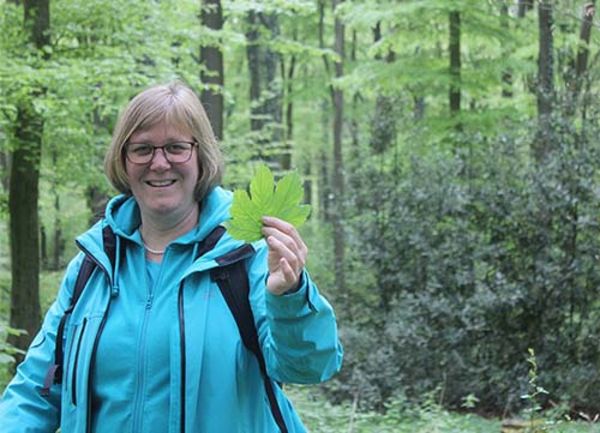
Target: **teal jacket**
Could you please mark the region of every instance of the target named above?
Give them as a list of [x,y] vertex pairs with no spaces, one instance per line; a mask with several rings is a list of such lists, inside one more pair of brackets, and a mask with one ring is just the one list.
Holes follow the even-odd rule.
[[[220,265],[215,259],[241,246],[226,233],[212,250],[194,260],[199,243],[217,226],[229,218],[230,192],[216,187],[202,202],[198,228],[174,241],[167,247],[157,284],[161,292],[148,294],[143,247],[138,229],[140,219],[138,205],[132,197],[118,196],[109,202],[105,218],[76,240],[81,251],[69,265],[56,300],[50,308],[22,363],[0,399],[0,430],[4,433],[53,432],[60,426],[62,433],[84,433],[99,431],[122,431],[123,426],[133,433],[152,431],[152,426],[143,423],[154,416],[161,416],[170,433],[264,433],[277,432],[256,358],[244,347],[233,318],[216,284],[210,279],[209,271]],[[291,295],[275,296],[266,291],[267,249],[263,240],[253,244],[254,253],[246,258],[250,287],[250,302],[269,376],[275,382],[308,384],[326,381],[341,368],[342,356],[334,313],[305,271],[300,289]],[[84,255],[90,256],[98,265],[67,323],[63,343],[65,357],[62,383],[53,385],[47,398],[39,395],[48,369],[53,362],[57,327],[69,301]],[[139,317],[139,345],[122,356],[103,350],[119,337],[119,320],[128,315]],[[294,409],[279,386],[275,386],[278,401],[289,433],[306,431]],[[116,235],[117,254],[114,269],[102,248],[102,229],[108,223]],[[138,346],[158,340],[166,344],[164,360],[146,359]],[[110,366],[110,356],[116,365],[131,363],[124,378],[100,372]],[[98,419],[97,395],[118,400]],[[152,323],[152,304],[161,308],[160,323]],[[135,385],[127,382],[129,376],[135,377]],[[169,402],[157,408],[156,402]],[[166,386],[157,386],[161,379]]]

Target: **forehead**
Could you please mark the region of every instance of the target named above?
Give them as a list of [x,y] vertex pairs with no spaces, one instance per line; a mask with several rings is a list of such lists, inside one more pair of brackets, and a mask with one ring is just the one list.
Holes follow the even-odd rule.
[[163,120],[152,125],[141,128],[138,129],[131,134],[129,141],[134,142],[161,143],[180,140],[183,141],[189,141],[193,139],[191,132],[185,125],[170,123]]

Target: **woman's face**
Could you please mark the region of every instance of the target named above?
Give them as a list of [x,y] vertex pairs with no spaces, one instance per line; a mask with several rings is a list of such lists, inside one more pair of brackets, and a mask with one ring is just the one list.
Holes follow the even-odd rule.
[[[129,184],[132,193],[138,203],[143,217],[162,218],[178,220],[197,210],[198,205],[194,198],[194,192],[199,176],[199,171],[196,154],[197,150],[194,145],[191,157],[187,162],[174,164],[170,163],[165,157],[164,151],[155,148],[153,159],[145,165],[135,164],[126,159],[126,171]],[[194,140],[191,134],[182,132],[176,128],[161,121],[148,129],[134,132],[129,139],[129,143],[141,143],[158,146],[176,142],[190,142]]]

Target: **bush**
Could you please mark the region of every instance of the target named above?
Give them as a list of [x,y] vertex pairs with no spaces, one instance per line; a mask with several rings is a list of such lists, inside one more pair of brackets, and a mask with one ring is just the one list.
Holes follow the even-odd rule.
[[566,140],[543,162],[532,162],[521,150],[520,144],[503,137],[494,144],[473,143],[467,156],[459,154],[414,157],[406,167],[364,163],[354,170],[352,200],[346,208],[357,210],[349,217],[349,251],[353,251],[349,280],[365,283],[354,290],[352,305],[354,321],[343,333],[347,354],[343,373],[329,389],[334,397],[351,399],[360,393],[362,406],[382,408],[385,401],[400,394],[416,400],[441,386],[440,403],[459,409],[464,396],[471,395],[479,399],[478,410],[500,413],[521,408],[520,396],[527,388],[527,365],[524,361],[528,347],[535,349],[541,373],[538,382],[555,396],[564,396],[572,406],[600,408],[600,377],[596,367],[600,362],[600,349],[594,340],[600,332],[599,301],[600,276],[599,187],[595,179],[600,162],[598,152],[582,138],[575,144]]

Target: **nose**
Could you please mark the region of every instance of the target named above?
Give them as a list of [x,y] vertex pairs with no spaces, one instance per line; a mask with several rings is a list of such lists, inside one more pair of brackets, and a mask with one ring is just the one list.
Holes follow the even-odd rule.
[[150,164],[150,169],[165,168],[169,168],[171,163],[167,160],[164,147],[156,147]]

